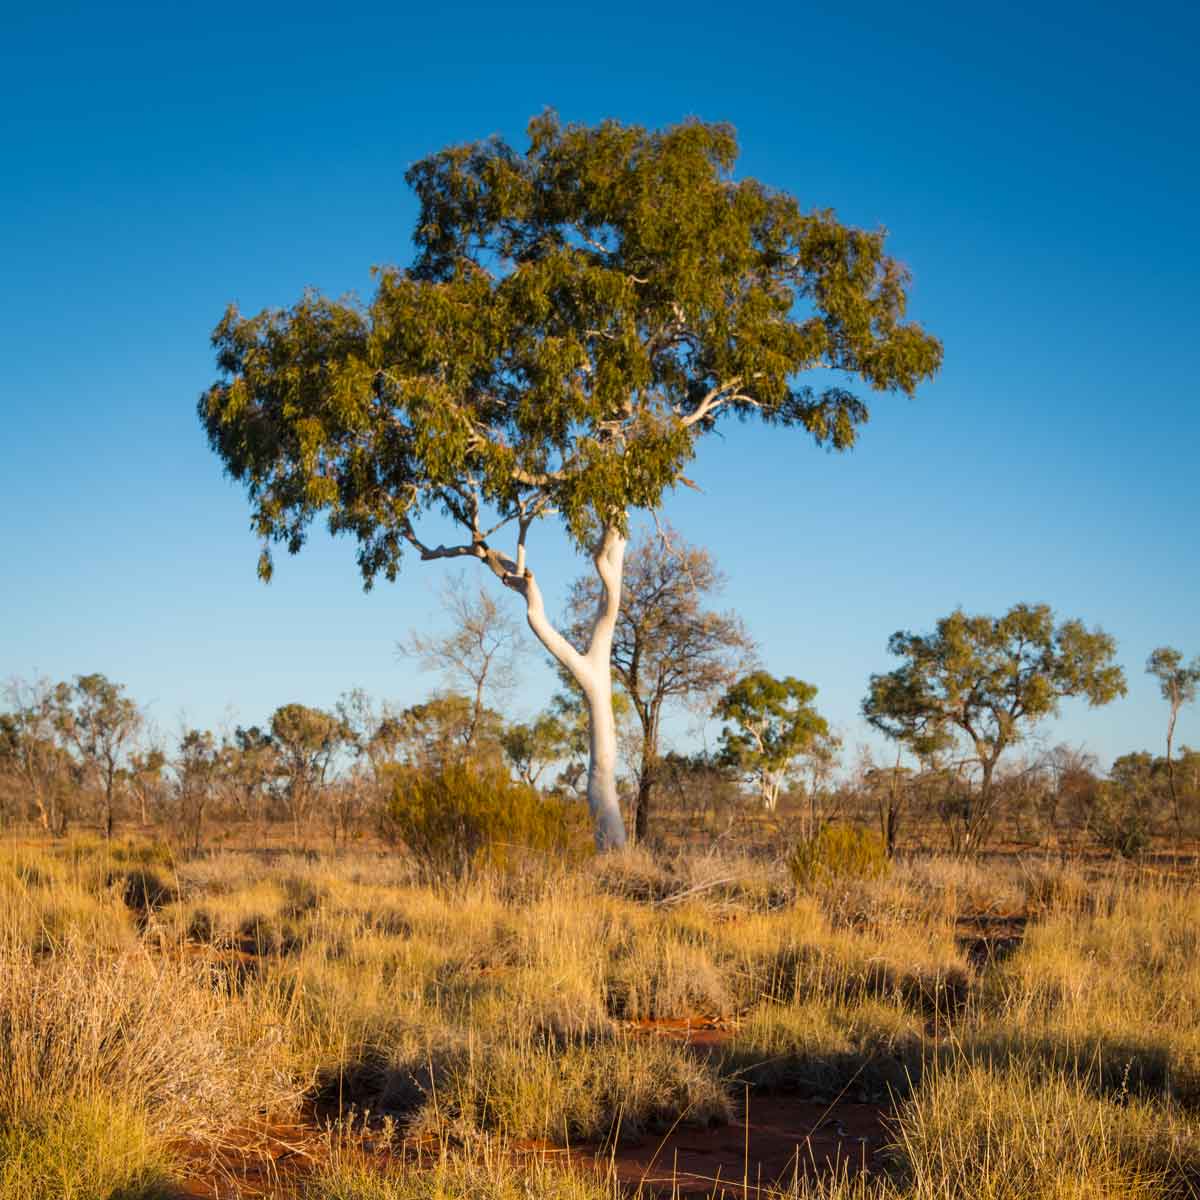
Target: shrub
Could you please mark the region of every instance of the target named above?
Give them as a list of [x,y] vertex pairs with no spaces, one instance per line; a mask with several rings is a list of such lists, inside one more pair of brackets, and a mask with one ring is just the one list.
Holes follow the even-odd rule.
[[856,826],[833,824],[822,827],[816,835],[798,841],[788,856],[787,864],[793,881],[798,888],[807,890],[829,880],[878,878],[886,874],[890,866],[883,840],[875,833]]
[[1088,825],[1093,836],[1101,847],[1124,858],[1136,858],[1150,846],[1151,837],[1150,815],[1138,796],[1128,794],[1115,787],[1105,785],[1100,788],[1093,807],[1088,817]]
[[384,835],[406,846],[425,881],[436,884],[467,879],[486,867],[505,869],[526,852],[562,855],[580,842],[579,812],[557,799],[545,799],[533,787],[513,781],[501,767],[455,760],[436,768],[403,768],[397,771],[391,798],[384,814]]

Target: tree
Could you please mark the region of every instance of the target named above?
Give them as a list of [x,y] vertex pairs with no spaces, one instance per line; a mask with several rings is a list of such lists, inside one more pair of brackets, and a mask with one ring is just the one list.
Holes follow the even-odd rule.
[[1063,743],[1052,748],[1043,758],[1043,767],[1048,778],[1042,817],[1061,844],[1060,826],[1064,825],[1078,829],[1086,826],[1089,812],[1095,807],[1096,793],[1100,784],[1097,758],[1083,747],[1072,747]]
[[335,754],[350,741],[350,732],[337,715],[296,703],[279,707],[271,717],[271,741],[276,753],[276,767],[282,783],[281,794],[297,841],[301,840],[305,821],[320,793]]
[[174,765],[176,796],[183,828],[189,835],[191,853],[198,854],[202,845],[205,813],[212,797],[219,765],[218,748],[211,732],[194,729],[185,729],[181,736]]
[[[725,582],[707,551],[678,541],[668,529],[658,536],[647,533],[628,551],[611,653],[612,672],[631,704],[640,726],[641,734],[634,821],[636,841],[647,838],[653,791],[659,763],[662,714],[668,704],[699,704],[708,709],[719,692],[734,680],[752,651],[753,643],[736,614],[711,611],[701,607],[704,597],[719,590]],[[569,600],[569,634],[578,642],[586,639],[590,615],[601,600],[599,583],[585,576],[574,583]]]
[[728,689],[715,708],[713,715],[727,723],[721,734],[720,752],[725,761],[738,767],[757,787],[765,810],[774,813],[781,792],[803,755],[814,752],[823,753],[830,736],[828,725],[811,704],[818,691],[815,686],[790,676],[778,679],[761,670],[749,674]]
[[724,836],[732,830],[738,810],[740,780],[736,769],[716,755],[703,751],[688,755],[669,750],[662,758],[658,772],[661,788],[699,832]]
[[889,674],[873,675],[861,710],[868,722],[898,741],[932,752],[954,735],[967,738],[979,776],[977,795],[958,795],[964,852],[974,850],[993,821],[995,767],[1003,752],[1020,741],[1037,722],[1057,712],[1061,699],[1082,696],[1095,708],[1125,694],[1124,671],[1112,662],[1116,642],[1100,629],[1090,631],[1077,619],[1056,625],[1049,606],[1018,604],[1001,617],[969,616],[960,609],[939,621],[933,635],[896,632],[889,640],[889,652],[907,661]]
[[905,749],[917,760],[923,774],[937,770],[939,755],[953,746],[953,737],[934,711],[921,705],[919,696],[899,688],[890,688],[870,709],[864,701],[863,713],[870,725],[893,741],[896,746],[896,756],[886,791],[877,791],[877,798],[882,834],[888,858],[893,857],[901,818],[909,792],[908,781],[901,778],[901,760]]
[[54,685],[44,677],[31,682],[13,678],[6,686],[5,691],[10,710],[5,716],[4,736],[10,768],[20,779],[44,831],[59,837],[66,832],[69,816],[69,797],[72,769],[71,759],[62,743],[62,731],[60,718],[62,685]]
[[507,726],[501,735],[500,741],[506,756],[522,782],[532,787],[537,787],[541,776],[547,768],[564,757],[570,749],[570,732],[554,712],[542,712],[530,723],[514,723]]
[[1200,680],[1200,656],[1195,657],[1190,664],[1184,666],[1182,653],[1171,647],[1160,647],[1151,652],[1145,670],[1159,682],[1161,694],[1169,706],[1166,742],[1166,769],[1177,840],[1182,840],[1182,820],[1176,787],[1172,755],[1174,731],[1180,707],[1195,701]]
[[445,586],[442,595],[443,611],[451,620],[451,631],[441,638],[422,635],[414,631],[397,649],[400,654],[417,658],[424,669],[440,671],[450,687],[465,683],[472,701],[471,720],[464,733],[467,746],[472,744],[483,720],[487,691],[510,688],[514,681],[514,653],[519,631],[513,620],[482,587],[473,595],[463,577],[459,576]]
[[272,782],[278,774],[278,757],[272,736],[258,726],[237,726],[232,737],[225,737],[219,750],[219,764],[218,781],[233,810],[251,825],[257,835],[262,835],[265,823],[266,809]]
[[166,754],[158,744],[148,744],[142,751],[131,753],[126,773],[126,783],[137,802],[140,823],[143,827],[149,823],[151,808],[160,804],[164,788],[164,771],[167,765]]
[[[869,409],[847,384],[910,393],[941,364],[941,343],[905,318],[907,272],[884,251],[884,233],[849,229],[827,211],[803,212],[795,198],[732,174],[738,147],[731,127],[692,121],[658,132],[608,121],[594,127],[565,126],[547,114],[532,120],[525,154],[498,139],[445,149],[415,164],[406,175],[419,200],[415,260],[408,269],[384,268],[369,305],[308,293],[291,307],[246,318],[230,307],[212,336],[222,377],[200,398],[199,412],[211,445],[252,501],[252,525],[264,542],[259,574],[271,578],[273,544],[298,553],[315,516],[325,513],[330,531],[354,536],[364,583],[397,578],[406,548],[425,560],[475,558],[524,601],[527,623],[550,654],[577,680],[590,712],[588,797],[599,847],[623,845],[610,665],[630,512],[658,509],[666,491],[681,483],[700,438],[734,415],[800,428],[822,446],[848,450]],[[549,620],[526,546],[531,526],[552,514],[593,562],[601,597],[585,648],[575,647]],[[418,529],[433,511],[457,527],[459,540],[437,545]],[[800,378],[811,369],[833,372],[818,392]],[[499,547],[500,535],[513,536],[511,555]]]
[[102,821],[106,838],[111,839],[114,824],[115,792],[128,746],[142,725],[142,715],[135,702],[124,694],[122,685],[111,682],[102,673],[75,676],[74,686],[59,685],[59,727],[80,758],[85,777],[90,774],[98,779],[102,796]]

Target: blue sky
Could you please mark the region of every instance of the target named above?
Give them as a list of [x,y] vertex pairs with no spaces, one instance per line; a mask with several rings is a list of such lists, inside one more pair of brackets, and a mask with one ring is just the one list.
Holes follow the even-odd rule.
[[[271,587],[257,583],[245,501],[208,450],[193,410],[216,373],[207,337],[229,300],[248,310],[290,303],[304,287],[368,293],[370,264],[407,262],[414,207],[402,177],[410,162],[446,144],[498,133],[520,143],[527,119],[549,105],[573,122],[615,117],[657,126],[691,115],[735,124],[744,150],[739,170],[857,224],[891,230],[890,249],[913,269],[912,314],[945,341],[945,370],[914,399],[878,397],[858,450],[828,457],[791,432],[734,426],[702,451],[694,473],[704,492],[673,497],[666,512],[685,538],[708,546],[730,579],[723,602],[743,612],[769,669],[815,681],[821,705],[851,747],[867,735],[856,713],[869,673],[890,668],[885,639],[896,628],[926,629],[956,605],[987,613],[1037,601],[1114,633],[1130,680],[1129,698],[1098,711],[1070,703],[1043,736],[1088,745],[1102,758],[1162,742],[1165,709],[1141,667],[1155,644],[1200,651],[1198,315],[1196,8],[1182,4],[1013,6],[912,5],[550,6],[259,5],[227,7],[34,5],[8,14],[0,59],[0,240],[3,377],[0,676],[101,671],[125,683],[161,726],[260,720],[284,701],[327,704],[354,685],[404,703],[418,699],[434,682],[394,659],[393,644],[411,628],[435,629],[442,568],[414,565],[398,584],[362,594],[350,546],[317,533],[300,558],[280,561]],[[552,609],[579,568],[555,528],[537,533],[532,552]],[[540,707],[551,681],[533,641],[515,712]],[[1200,710],[1183,714],[1177,737],[1200,745]]]

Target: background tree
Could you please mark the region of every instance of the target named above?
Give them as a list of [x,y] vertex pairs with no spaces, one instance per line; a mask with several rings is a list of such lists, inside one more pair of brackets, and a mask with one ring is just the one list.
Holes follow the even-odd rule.
[[521,781],[533,787],[538,786],[541,776],[550,766],[564,758],[570,750],[572,741],[570,732],[556,713],[547,711],[540,714],[528,723],[514,723],[507,726],[501,736],[501,744],[509,762]]
[[[905,319],[906,271],[884,252],[884,234],[856,230],[752,179],[731,178],[738,148],[732,128],[692,121],[658,132],[608,121],[594,127],[562,126],[548,113],[532,121],[524,154],[497,139],[446,149],[415,164],[406,175],[419,200],[415,262],[406,270],[384,268],[369,306],[307,294],[292,307],[245,318],[231,307],[212,335],[222,377],[200,398],[199,412],[211,444],[232,477],[246,485],[263,551],[259,573],[270,578],[272,543],[299,552],[314,516],[326,514],[330,531],[356,537],[364,582],[397,576],[406,547],[425,560],[474,557],[523,600],[529,627],[580,688],[590,713],[588,796],[599,846],[621,845],[625,838],[616,785],[617,747],[611,700],[611,656],[630,511],[658,509],[665,492],[683,480],[699,438],[731,415],[799,427],[824,447],[849,449],[869,410],[847,384],[910,393],[941,364],[940,343]],[[550,621],[526,551],[530,527],[552,514],[593,561],[601,597],[584,649],[575,647]],[[431,509],[457,526],[459,541],[435,545],[417,530]],[[832,382],[817,393],[800,378],[814,368]],[[495,541],[507,529],[514,535],[510,555]]]
[[923,704],[918,694],[891,681],[876,685],[873,679],[871,695],[863,702],[862,711],[867,723],[896,743],[896,756],[886,787],[874,787],[879,807],[881,833],[889,859],[894,855],[901,817],[911,789],[901,777],[901,759],[906,750],[916,759],[922,772],[937,768],[939,756],[953,746],[954,736],[935,712]]
[[737,769],[717,755],[702,751],[689,754],[669,750],[660,761],[658,774],[661,790],[668,800],[698,831],[723,837],[732,833],[739,813],[740,781]]
[[1166,771],[1177,840],[1182,840],[1183,828],[1172,759],[1173,739],[1179,710],[1184,705],[1195,701],[1200,680],[1200,656],[1195,657],[1190,664],[1184,664],[1181,652],[1171,647],[1159,647],[1152,652],[1147,662],[1146,671],[1158,681],[1161,693],[1169,708],[1166,742]]
[[141,713],[135,702],[125,694],[122,685],[114,683],[100,673],[76,676],[73,685],[60,685],[58,691],[59,723],[64,735],[79,757],[83,775],[97,780],[102,802],[102,825],[106,838],[111,838],[114,824],[116,791],[126,754],[142,723]]
[[483,721],[488,693],[510,689],[515,684],[515,652],[520,634],[515,622],[482,587],[473,592],[462,576],[455,576],[442,591],[442,608],[451,625],[450,632],[442,637],[422,635],[414,631],[397,648],[400,655],[417,658],[424,669],[440,672],[451,691],[461,687],[472,700],[471,718],[464,732],[465,744],[470,748]]
[[278,775],[278,756],[271,735],[258,726],[238,726],[231,737],[224,738],[219,750],[218,785],[225,796],[231,809],[248,822],[259,837],[264,834],[272,783]]
[[1053,747],[1043,758],[1046,786],[1043,807],[1043,821],[1050,835],[1061,845],[1065,837],[1086,828],[1088,813],[1094,808],[1097,789],[1100,785],[1098,760],[1082,746],[1072,747],[1064,743]]
[[152,813],[158,814],[166,785],[165,772],[167,764],[166,754],[161,745],[151,743],[130,754],[126,771],[126,783],[133,798],[137,802],[139,821],[143,827],[150,823]]
[[184,729],[180,739],[174,763],[176,801],[182,827],[193,854],[198,854],[202,848],[205,815],[214,794],[219,766],[219,752],[215,738],[209,730]]
[[[647,837],[660,753],[661,723],[664,710],[673,703],[710,708],[715,697],[735,679],[752,653],[753,643],[737,615],[706,610],[702,602],[725,584],[707,550],[685,544],[668,531],[646,534],[633,545],[626,557],[620,607],[613,635],[611,667],[637,718],[641,733],[634,815],[636,841]],[[598,582],[585,576],[574,583],[569,600],[569,634],[582,642],[601,597]]]
[[796,769],[803,755],[821,749],[821,743],[830,739],[828,724],[811,703],[818,692],[815,686],[790,676],[780,680],[761,670],[750,673],[727,690],[714,709],[714,716],[727,723],[721,734],[720,751],[724,760],[738,767],[757,787],[764,807],[769,812],[775,812],[780,793]]
[[5,739],[10,767],[20,780],[43,831],[56,836],[64,835],[68,825],[72,784],[72,763],[62,740],[60,690],[47,679],[38,679],[31,682],[15,678],[9,681],[4,691],[10,709],[5,715]]
[[889,652],[907,661],[891,673],[872,676],[862,711],[867,720],[898,740],[919,729],[927,749],[947,733],[966,736],[980,777],[976,795],[964,790],[958,795],[964,852],[977,849],[983,834],[994,823],[994,773],[1002,753],[1019,742],[1038,721],[1055,713],[1062,698],[1082,696],[1094,707],[1126,694],[1123,670],[1112,662],[1116,642],[1101,630],[1088,631],[1077,619],[1056,625],[1049,606],[1018,604],[1002,617],[969,616],[960,609],[939,621],[933,635],[896,632],[889,641]]
[[350,732],[336,714],[296,703],[279,707],[271,717],[271,740],[276,756],[276,767],[281,785],[280,792],[297,841],[301,840],[306,821],[318,798],[335,755],[350,742]]

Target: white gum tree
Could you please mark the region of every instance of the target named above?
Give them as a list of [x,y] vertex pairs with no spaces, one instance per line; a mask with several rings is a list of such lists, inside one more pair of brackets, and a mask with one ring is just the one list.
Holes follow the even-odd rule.
[[[253,526],[264,542],[259,574],[270,579],[272,543],[297,553],[315,516],[325,514],[330,532],[355,536],[364,583],[397,577],[406,548],[423,559],[475,558],[522,600],[532,633],[578,683],[590,709],[589,801],[599,848],[618,847],[626,840],[617,796],[611,662],[630,513],[658,509],[666,491],[683,482],[698,439],[731,414],[800,428],[825,447],[848,449],[869,413],[847,384],[910,393],[941,364],[941,343],[905,318],[907,272],[884,252],[884,234],[845,227],[828,211],[803,212],[794,197],[732,175],[738,145],[730,127],[691,121],[658,132],[609,120],[597,126],[563,126],[549,113],[533,119],[523,153],[497,139],[445,149],[415,164],[406,175],[419,203],[412,265],[377,269],[378,289],[368,305],[308,293],[290,308],[244,317],[231,307],[212,335],[221,376],[198,403],[210,444],[250,496]],[[530,528],[553,517],[594,564],[601,595],[586,643],[576,646],[551,622],[526,549]],[[419,529],[436,513],[462,535],[438,544]],[[829,385],[814,391],[801,377],[819,367]]]

